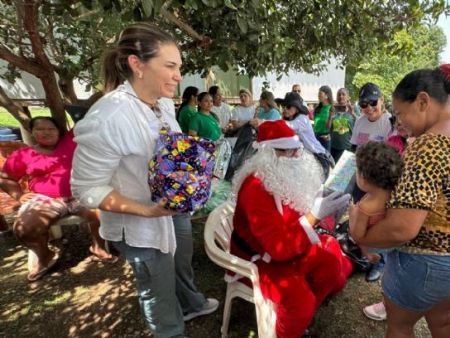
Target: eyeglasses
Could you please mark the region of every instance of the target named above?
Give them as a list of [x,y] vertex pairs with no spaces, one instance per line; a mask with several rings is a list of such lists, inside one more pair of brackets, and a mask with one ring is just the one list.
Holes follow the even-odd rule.
[[293,92],[297,93],[301,93],[301,90],[293,90]]
[[363,109],[367,108],[370,104],[371,107],[376,107],[378,103],[378,100],[371,100],[369,101],[359,102],[359,106]]
[[299,153],[300,149],[301,148],[285,149],[275,148],[276,151],[281,152],[287,156],[293,156]]

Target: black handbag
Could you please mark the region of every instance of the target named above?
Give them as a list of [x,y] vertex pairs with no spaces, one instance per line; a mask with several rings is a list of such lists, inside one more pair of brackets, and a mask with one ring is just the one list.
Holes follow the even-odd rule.
[[345,222],[337,224],[332,231],[327,230],[322,227],[316,227],[316,232],[320,234],[327,234],[336,238],[340,245],[342,251],[351,261],[355,269],[365,272],[370,270],[372,265],[368,260],[367,257],[363,256],[360,248],[357,244],[352,238],[349,233],[349,222],[345,220]]

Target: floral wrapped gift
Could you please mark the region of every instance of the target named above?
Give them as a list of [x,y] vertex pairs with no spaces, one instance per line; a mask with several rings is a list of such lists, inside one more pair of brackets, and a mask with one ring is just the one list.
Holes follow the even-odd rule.
[[213,142],[197,137],[188,136],[184,134],[162,130],[156,145],[155,157],[149,162],[149,183],[152,195],[152,201],[157,202],[164,197],[168,199],[166,207],[179,212],[186,212],[195,211],[201,209],[208,199],[210,193],[211,181],[215,159],[214,155],[215,147]]

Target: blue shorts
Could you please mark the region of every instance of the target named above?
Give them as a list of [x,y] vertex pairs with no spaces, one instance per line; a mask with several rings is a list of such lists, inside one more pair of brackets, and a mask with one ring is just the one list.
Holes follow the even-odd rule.
[[407,310],[418,312],[425,312],[446,298],[450,297],[450,256],[420,255],[414,254],[410,254],[394,250],[389,253],[384,271],[382,286],[385,296],[394,303]]

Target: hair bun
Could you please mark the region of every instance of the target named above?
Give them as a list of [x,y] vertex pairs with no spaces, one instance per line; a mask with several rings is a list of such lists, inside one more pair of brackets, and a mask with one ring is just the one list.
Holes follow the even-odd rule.
[[450,80],[450,64],[443,64],[439,66],[439,68],[445,75],[446,80]]
[[445,89],[448,94],[450,94],[450,64],[443,64],[439,66],[440,71],[443,73],[445,81],[444,80]]

